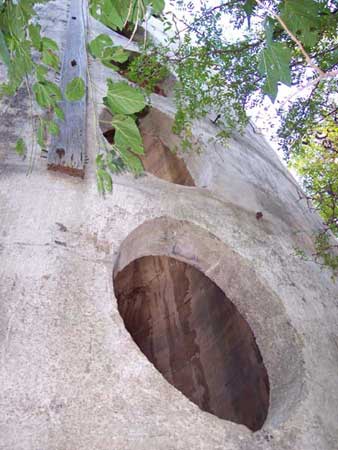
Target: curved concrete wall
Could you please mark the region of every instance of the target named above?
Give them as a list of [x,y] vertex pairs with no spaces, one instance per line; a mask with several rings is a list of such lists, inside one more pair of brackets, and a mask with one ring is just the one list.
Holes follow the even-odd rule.
[[[330,280],[330,272],[294,256],[294,247],[313,249],[311,234],[321,221],[299,200],[297,184],[262,137],[249,128],[243,136],[234,135],[225,149],[214,141],[216,129],[209,119],[197,123],[192,133],[202,152],[183,155],[195,186],[176,185],[151,175],[136,178],[127,174],[114,177],[114,193],[103,198],[98,197],[95,178],[96,128],[94,109],[100,104],[107,77],[119,77],[91,60],[91,77],[95,84],[89,89],[87,138],[89,162],[84,180],[46,171],[46,162],[35,153],[22,162],[10,149],[21,131],[30,142],[29,100],[23,90],[16,99],[1,102],[3,117],[0,123],[0,332],[1,347],[0,448],[6,450],[202,449],[243,450],[336,450],[338,439],[338,349],[338,287]],[[263,429],[253,433],[246,427],[204,412],[165,380],[139,349],[126,329],[119,313],[113,285],[112,273],[138,257],[163,254],[191,265],[202,272],[223,291],[249,325],[257,341],[270,381],[270,408]],[[54,0],[41,7],[43,28],[63,46],[68,1]],[[169,118],[160,125],[164,145],[170,149],[176,138],[167,132],[166,123],[173,118],[174,107],[170,97],[152,95],[152,105]],[[90,38],[101,32],[103,28],[91,19],[89,29]],[[147,230],[141,246],[137,230]],[[116,43],[128,41],[112,32]],[[135,247],[123,252],[135,237]],[[256,217],[257,211],[263,214],[259,221]]]

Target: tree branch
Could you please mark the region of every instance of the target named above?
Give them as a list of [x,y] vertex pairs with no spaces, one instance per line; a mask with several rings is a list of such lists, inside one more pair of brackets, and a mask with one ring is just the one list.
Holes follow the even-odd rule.
[[[323,70],[314,63],[309,55],[305,50],[301,42],[290,30],[281,17],[277,14],[272,11],[266,6],[264,4],[261,0],[256,0],[257,4],[259,5],[267,11],[270,16],[271,16],[279,22],[282,27],[296,44],[300,50],[309,66],[315,70],[319,75],[320,78],[328,77]],[[333,76],[337,75],[337,72],[333,74],[332,73],[328,76]]]

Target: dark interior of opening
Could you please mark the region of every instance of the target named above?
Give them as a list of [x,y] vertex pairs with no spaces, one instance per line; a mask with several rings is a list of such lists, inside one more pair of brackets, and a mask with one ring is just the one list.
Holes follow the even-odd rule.
[[[150,110],[147,106],[144,110],[137,114],[137,123],[142,137],[144,149],[144,155],[138,155],[141,160],[145,171],[159,178],[172,183],[187,186],[195,186],[194,181],[183,159],[173,152],[164,142],[161,137],[161,131],[162,122],[168,120],[166,115],[157,110],[155,112]],[[112,117],[108,110],[101,116],[101,127],[104,136],[109,143],[113,144],[114,140],[115,130],[106,125]]]
[[172,121],[163,113],[156,109],[151,109],[147,115],[139,118],[138,123],[144,146],[145,153],[141,158],[144,168],[147,172],[152,174],[159,178],[172,183],[187,186],[195,186],[194,181],[183,159],[176,154],[165,144],[165,140],[161,134],[167,133],[169,128],[171,135]]
[[253,431],[260,429],[266,419],[269,403],[269,384],[267,372],[253,334],[249,326],[233,304],[219,287],[197,269],[182,262],[166,256],[146,256],[133,261],[115,277],[114,287],[120,313],[127,329],[140,349],[168,381],[202,409],[221,418],[245,425]]
[[146,171],[156,176],[157,177],[166,181],[181,185],[190,186],[195,186],[194,180],[189,172],[183,159],[172,152],[170,148],[166,146],[159,136],[147,133],[147,131],[141,124],[140,130],[143,140],[145,152],[140,158]]
[[122,30],[119,29],[113,30],[117,33],[129,39],[133,36],[133,41],[138,42],[144,42],[144,37],[145,31],[142,27],[138,25],[135,32],[135,25],[129,22],[128,22]]

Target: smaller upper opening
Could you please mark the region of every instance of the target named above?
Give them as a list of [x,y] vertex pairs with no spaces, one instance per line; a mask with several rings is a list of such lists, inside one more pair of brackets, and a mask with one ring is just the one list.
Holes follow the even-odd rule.
[[138,24],[135,30],[135,24],[131,24],[130,22],[127,22],[125,26],[122,30],[118,29],[114,31],[123,36],[129,39],[133,36],[133,41],[138,42],[142,42],[143,44],[145,37],[145,30],[139,25]]
[[187,186],[195,186],[195,183],[188,169],[184,160],[180,155],[180,139],[173,133],[172,128],[173,122],[171,118],[156,108],[152,108],[147,115],[139,119],[139,126],[142,137],[145,150],[145,155],[141,157],[142,162],[146,171],[164,180],[177,184]]
[[[195,183],[188,169],[184,160],[179,154],[179,141],[172,131],[172,120],[167,115],[156,109],[152,108],[144,108],[146,109],[137,115],[137,123],[142,137],[144,149],[144,155],[139,156],[145,171],[161,179],[175,184],[194,187]],[[112,116],[107,109],[101,114],[100,121],[101,129],[105,138],[110,144],[114,144],[115,130],[109,124]]]

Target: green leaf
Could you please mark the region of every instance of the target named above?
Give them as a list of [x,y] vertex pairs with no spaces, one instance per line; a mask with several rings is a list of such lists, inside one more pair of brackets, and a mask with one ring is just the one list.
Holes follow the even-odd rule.
[[110,174],[103,169],[102,168],[98,168],[96,173],[97,175],[97,179],[99,191],[102,192],[106,191],[111,192],[112,190],[112,179]]
[[129,52],[124,50],[122,46],[112,47],[112,60],[119,63],[123,63],[127,61],[129,57]]
[[42,58],[42,62],[46,65],[52,68],[57,71],[59,69],[60,61],[58,57],[52,50],[48,49],[43,49]]
[[35,94],[35,98],[38,104],[43,108],[47,108],[52,106],[53,104],[53,99],[50,98],[50,94],[47,89],[43,82],[36,82],[32,87],[33,93]]
[[101,61],[105,66],[113,69],[114,70],[118,70],[119,68],[115,65],[112,63],[113,55],[113,49],[112,47],[110,48],[108,47],[104,49],[101,56]]
[[50,97],[54,98],[55,101],[61,101],[63,97],[60,88],[54,83],[50,81],[46,80],[42,82],[43,84],[46,88]]
[[40,65],[36,66],[36,74],[37,80],[41,82],[41,81],[45,81],[45,78],[48,73],[48,68],[44,66]]
[[104,156],[103,154],[98,154],[96,157],[96,166],[101,169],[104,169],[105,165],[103,160]]
[[101,177],[98,172],[96,174],[97,186],[99,193],[104,193],[104,187],[102,175]]
[[165,6],[165,0],[152,0],[151,3],[153,11],[156,14],[160,14],[163,10]]
[[53,135],[58,135],[60,131],[59,126],[53,121],[47,121],[46,124],[48,132]]
[[123,63],[127,61],[129,57],[129,52],[124,50],[122,46],[112,46],[113,42],[109,36],[102,34],[89,43],[89,51],[95,58],[99,58],[103,64],[114,69],[114,70],[118,70],[118,68],[112,64],[112,61]]
[[[118,163],[116,154],[112,149],[112,151],[106,154],[106,163],[107,167],[111,172],[112,173],[119,173],[121,170],[121,168]],[[122,163],[123,165],[123,160]]]
[[[115,30],[118,28],[122,30],[124,23],[124,19],[121,15],[120,8],[118,12],[118,9],[120,5],[117,0],[91,0],[89,5],[91,15],[95,18],[100,21],[105,25]],[[128,8],[129,4],[125,0],[121,5],[124,11]]]
[[132,114],[141,111],[146,105],[145,99],[144,95],[140,89],[131,86],[125,82],[119,82],[115,83],[108,79],[108,95],[104,99],[104,103],[110,110],[114,114]]
[[80,77],[75,77],[74,79],[67,84],[65,91],[65,97],[67,100],[72,102],[81,100],[84,96],[86,91],[86,88],[84,80]]
[[320,37],[320,32],[322,20],[324,15],[329,13],[328,7],[324,4],[328,2],[321,3],[314,0],[285,0],[282,8],[281,9],[281,17],[291,32],[307,47],[312,47],[317,43]]
[[264,27],[267,45],[271,45],[272,43],[273,34],[274,30],[274,21],[271,17],[267,17],[264,22]]
[[130,152],[124,148],[119,148],[119,153],[122,159],[125,164],[130,170],[136,174],[141,174],[144,170],[142,163],[138,156]]
[[10,62],[10,56],[6,42],[3,34],[1,30],[0,31],[0,56],[2,61],[8,66],[9,66]]
[[60,90],[56,84],[47,80],[46,80],[35,83],[32,87],[32,89],[35,95],[36,100],[39,105],[43,108],[56,107],[56,102],[62,100],[62,94]]
[[34,66],[32,59],[31,52],[30,43],[29,41],[25,41],[20,44],[20,48],[17,49],[17,52],[16,57],[13,62],[14,62],[15,66],[14,66],[20,73],[25,75],[29,74],[32,70]]
[[26,145],[23,139],[21,138],[19,138],[16,142],[15,149],[16,153],[20,156],[24,156],[24,155],[26,152]]
[[260,53],[259,70],[262,75],[266,75],[266,81],[263,90],[274,102],[277,95],[278,88],[277,86],[279,81],[287,85],[291,85],[291,74],[290,70],[291,50],[284,45],[285,44],[273,42]]
[[58,44],[53,40],[47,37],[43,37],[42,40],[42,48],[45,50],[50,49],[48,50],[57,51],[59,50]]
[[28,26],[29,34],[33,46],[36,50],[40,51],[41,49],[41,33],[40,35],[41,30],[41,26],[37,24],[36,25],[32,24]]
[[88,44],[88,47],[91,54],[93,56],[96,58],[102,58],[103,52],[107,47],[111,47],[113,45],[113,41],[112,40],[108,35],[104,34],[100,34],[93,40]]
[[118,12],[115,7],[115,6],[112,1],[106,0],[104,0],[103,3],[102,10],[102,14],[105,18],[107,24],[111,24],[113,28],[117,28],[122,29],[124,24],[124,20]]
[[104,60],[102,59],[101,61],[103,65],[107,67],[113,69],[111,70],[118,71],[119,69],[119,67],[111,63],[111,59]]
[[17,43],[13,40],[9,40],[8,45],[8,49],[12,54],[10,62],[7,71],[8,78],[8,82],[6,86],[2,86],[3,91],[9,95],[13,95],[20,86],[25,76],[30,74],[34,68],[34,64],[32,60],[31,53],[31,42],[27,40]]
[[40,120],[40,124],[37,131],[37,142],[38,144],[42,149],[45,148],[45,124],[43,120]]
[[54,107],[54,111],[56,115],[60,120],[64,120],[65,118],[64,112],[60,107],[55,105]]
[[119,149],[124,148],[129,149],[135,153],[140,154],[144,154],[143,142],[138,128],[134,120],[130,117],[122,115],[118,115],[113,117],[112,121],[112,125],[115,130],[114,142]]

